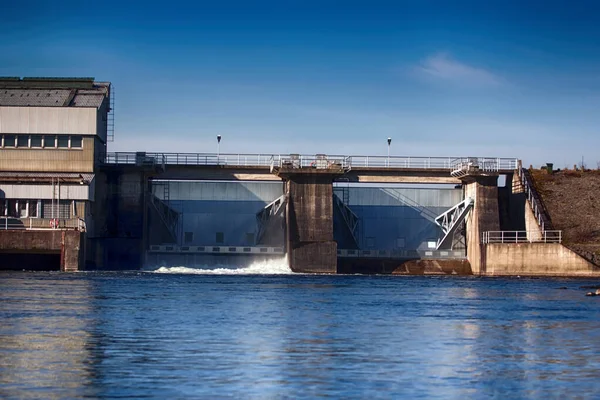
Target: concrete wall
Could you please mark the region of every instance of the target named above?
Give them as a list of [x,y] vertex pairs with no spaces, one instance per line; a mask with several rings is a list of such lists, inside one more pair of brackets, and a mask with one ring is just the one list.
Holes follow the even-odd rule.
[[0,106],[0,133],[15,134],[70,134],[95,135],[97,128],[97,120],[98,110],[94,107],[14,107]]
[[[53,199],[53,190],[57,197],[59,192],[57,184],[53,189],[52,185],[46,184],[12,184],[0,183],[0,199],[4,198],[9,199],[31,199],[35,200],[42,199]],[[89,185],[71,184],[66,184],[62,183],[60,186],[60,200],[88,200],[93,201],[94,197],[94,180]]]
[[542,237],[542,230],[533,212],[530,201],[525,201],[524,208],[525,208],[524,212],[525,220],[525,229],[527,232],[527,239],[533,241],[540,240]]
[[94,172],[95,156],[95,152],[94,147],[98,139],[93,136],[84,136],[81,150],[79,149],[39,148],[41,149],[23,148],[0,148],[0,171],[29,172],[71,172],[90,173]]
[[474,274],[485,274],[485,262],[482,262],[481,245],[481,237],[483,232],[488,231],[498,231],[500,228],[499,217],[498,196],[497,177],[477,177],[477,179],[470,179],[464,183],[465,198],[470,196],[474,201],[474,205],[466,220],[467,257]]
[[[0,258],[4,252],[5,254],[16,253],[61,253],[61,271],[71,272],[79,270],[83,260],[83,251],[84,235],[78,231],[50,230],[41,231],[31,230],[0,230]],[[22,269],[28,269],[25,264]]]
[[526,243],[522,244],[491,244],[485,245],[486,275],[499,276],[505,275],[538,276],[600,276],[600,269],[587,261],[561,244],[555,243]]
[[134,269],[142,266],[146,245],[144,241],[146,200],[144,194],[145,189],[144,184],[147,172],[141,169],[109,167],[97,173],[95,177],[96,185],[96,201],[90,204],[90,212],[94,222],[88,225],[88,255],[87,264],[90,268],[107,269]]
[[287,182],[288,203],[286,212],[287,230],[287,248],[290,267],[294,272],[337,273],[337,244],[333,239],[333,189],[331,176],[307,173],[308,174],[299,174]]

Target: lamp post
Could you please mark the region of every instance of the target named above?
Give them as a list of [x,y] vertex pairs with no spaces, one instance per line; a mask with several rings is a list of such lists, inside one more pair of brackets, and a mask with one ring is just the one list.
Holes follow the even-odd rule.
[[217,164],[219,164],[220,147],[220,142],[222,137],[221,135],[217,135]]
[[389,167],[390,150],[391,143],[392,139],[393,138],[389,137],[387,139],[388,148],[387,161],[387,166]]

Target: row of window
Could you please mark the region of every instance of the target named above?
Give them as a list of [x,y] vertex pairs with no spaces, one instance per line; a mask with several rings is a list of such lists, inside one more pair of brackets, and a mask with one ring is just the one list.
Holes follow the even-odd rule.
[[6,135],[2,135],[0,139],[0,147],[5,148],[46,148],[77,149],[81,149],[83,145],[83,137],[80,135],[21,135],[10,134]]
[[0,199],[0,215],[15,218],[54,218],[67,219],[76,216],[76,208],[73,200],[46,200],[34,200],[12,199]]

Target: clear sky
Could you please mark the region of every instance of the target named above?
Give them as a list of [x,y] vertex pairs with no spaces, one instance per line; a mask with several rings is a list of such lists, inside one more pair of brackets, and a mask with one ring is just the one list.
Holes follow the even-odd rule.
[[0,76],[90,76],[115,84],[115,142],[109,144],[109,151],[131,151],[216,152],[216,134],[222,134],[221,152],[324,153],[386,155],[388,137],[392,137],[391,154],[422,156],[490,156],[523,158],[525,165],[552,162],[560,168],[580,162],[583,155],[588,167],[596,168],[600,160],[600,3],[596,1],[429,1],[425,0],[369,1],[268,1],[230,0],[186,2],[108,1],[3,1],[0,7]]

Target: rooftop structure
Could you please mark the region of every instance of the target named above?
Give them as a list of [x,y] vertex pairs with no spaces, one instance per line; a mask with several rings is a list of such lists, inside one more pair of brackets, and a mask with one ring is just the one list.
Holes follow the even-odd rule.
[[104,100],[110,96],[110,82],[95,82],[93,78],[22,78],[0,77],[0,106],[27,106],[50,107],[91,107],[100,108]]

